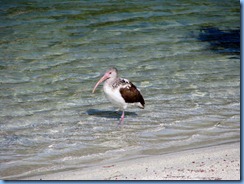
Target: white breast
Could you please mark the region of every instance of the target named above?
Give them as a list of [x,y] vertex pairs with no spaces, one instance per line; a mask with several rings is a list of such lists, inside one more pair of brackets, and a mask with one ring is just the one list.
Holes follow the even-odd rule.
[[118,87],[114,88],[105,82],[103,88],[106,98],[110,101],[113,105],[122,109],[126,109],[127,108],[127,104],[121,95],[119,90],[120,88]]

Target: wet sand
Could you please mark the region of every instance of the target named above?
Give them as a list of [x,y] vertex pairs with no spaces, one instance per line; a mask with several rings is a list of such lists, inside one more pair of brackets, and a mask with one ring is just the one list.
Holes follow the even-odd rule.
[[183,151],[175,153],[165,154],[157,156],[153,156],[131,160],[115,163],[105,164],[80,170],[76,170],[32,177],[24,178],[26,180],[240,180],[240,143],[231,143],[233,144],[228,144]]

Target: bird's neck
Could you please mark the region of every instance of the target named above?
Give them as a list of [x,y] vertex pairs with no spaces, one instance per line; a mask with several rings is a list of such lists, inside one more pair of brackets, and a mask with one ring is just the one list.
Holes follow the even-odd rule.
[[115,84],[113,83],[117,83],[115,82],[119,79],[117,78],[110,78],[106,80],[104,84],[106,86],[111,86],[111,87]]

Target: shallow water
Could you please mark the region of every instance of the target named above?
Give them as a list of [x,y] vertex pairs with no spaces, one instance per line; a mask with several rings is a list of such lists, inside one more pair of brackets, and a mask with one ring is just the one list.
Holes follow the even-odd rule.
[[[1,179],[11,179],[87,167],[99,164],[173,152],[207,146],[240,141],[240,2],[230,1],[171,1],[102,1],[57,1],[45,2],[37,1],[0,1],[0,50],[0,101],[0,149],[0,167]],[[129,79],[142,91],[146,104],[146,109],[127,108],[124,126],[117,126],[120,115],[104,97],[101,85],[94,95],[91,91],[100,76],[111,66],[117,66],[121,76]]]

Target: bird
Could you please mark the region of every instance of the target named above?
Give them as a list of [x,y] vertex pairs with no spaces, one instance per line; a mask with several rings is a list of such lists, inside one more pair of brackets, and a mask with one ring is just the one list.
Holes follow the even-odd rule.
[[130,105],[135,105],[140,108],[143,109],[145,108],[145,102],[143,97],[139,89],[131,82],[127,79],[118,77],[118,71],[115,67],[111,67],[113,68],[108,69],[105,73],[96,84],[93,89],[92,92],[93,94],[100,83],[104,82],[103,87],[103,89],[105,96],[114,106],[119,108],[122,112],[122,114],[120,118],[119,124],[122,124],[124,120],[126,108]]

